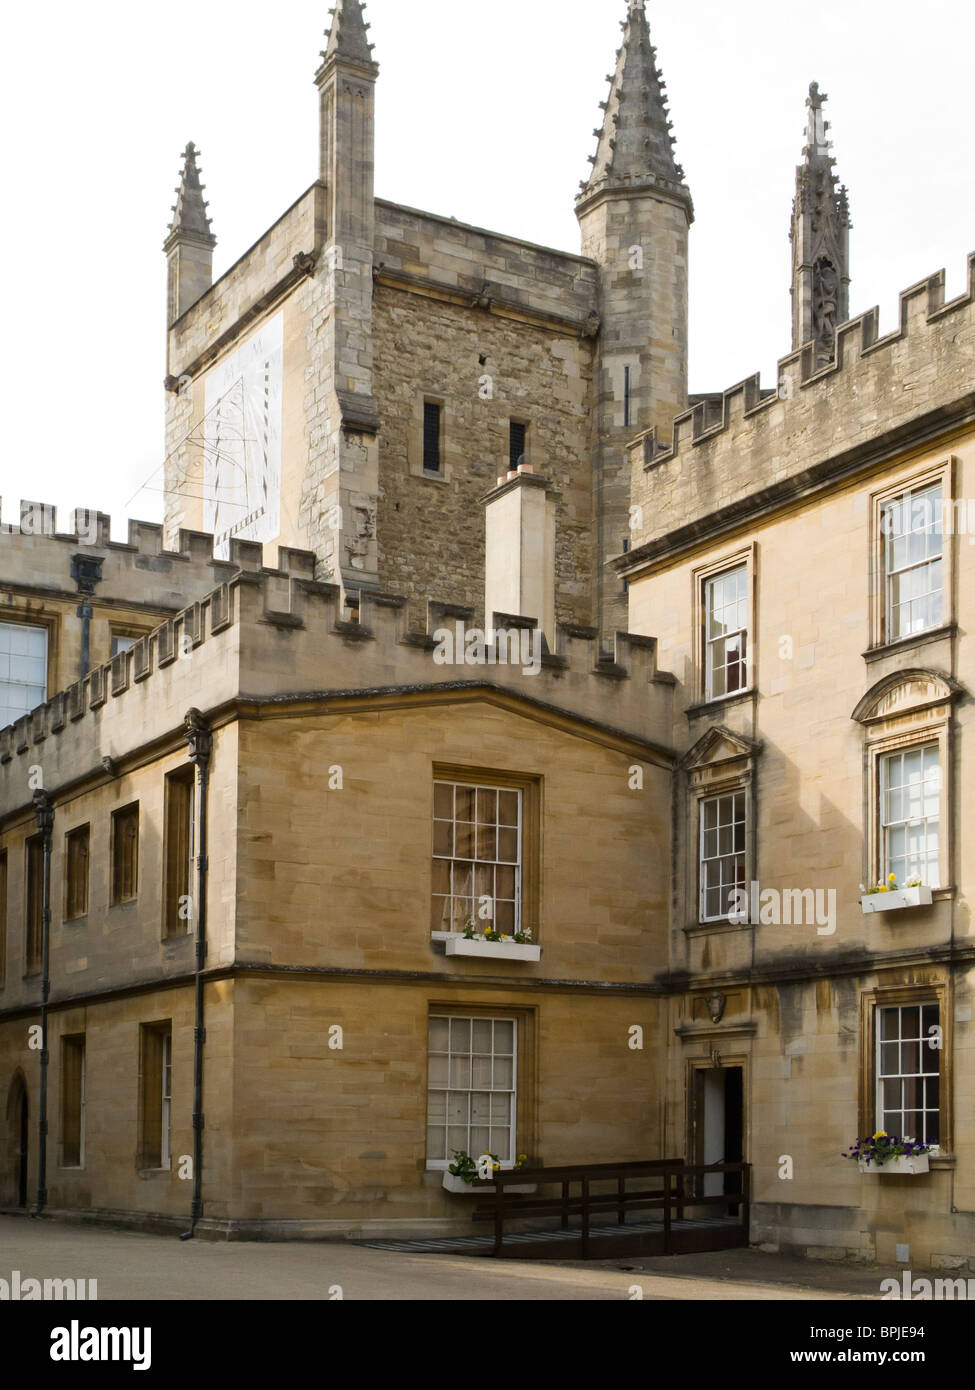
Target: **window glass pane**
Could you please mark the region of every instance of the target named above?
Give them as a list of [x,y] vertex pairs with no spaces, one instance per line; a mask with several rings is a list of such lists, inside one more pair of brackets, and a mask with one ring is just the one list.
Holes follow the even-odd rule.
[[434,820],[434,854],[449,857],[452,851],[453,822]]
[[47,700],[47,659],[48,634],[46,628],[31,627],[25,624],[0,623],[0,727],[6,727]]
[[470,1053],[471,1025],[471,1019],[457,1018],[450,1018],[450,1044],[452,1052]]
[[518,862],[518,833],[516,829],[500,829],[498,836],[498,857],[501,862],[513,864]]

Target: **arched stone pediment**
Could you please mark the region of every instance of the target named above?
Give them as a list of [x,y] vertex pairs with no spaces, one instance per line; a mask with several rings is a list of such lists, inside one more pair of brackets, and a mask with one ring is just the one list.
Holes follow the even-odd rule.
[[952,702],[965,693],[962,686],[945,674],[925,669],[912,669],[891,673],[876,683],[859,702],[851,717],[862,724],[868,724],[905,715]]

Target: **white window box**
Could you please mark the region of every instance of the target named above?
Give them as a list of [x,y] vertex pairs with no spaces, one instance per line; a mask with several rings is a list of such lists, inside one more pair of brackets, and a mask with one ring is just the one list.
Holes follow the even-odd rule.
[[933,900],[932,888],[924,886],[917,886],[889,892],[869,894],[861,898],[862,912],[865,914],[931,905]]
[[445,955],[450,956],[471,956],[527,962],[536,962],[540,960],[541,948],[533,944],[520,944],[513,942],[494,942],[479,940],[470,940],[456,934],[442,934],[445,944]]
[[866,1162],[862,1157],[858,1161],[859,1168],[862,1173],[876,1174],[897,1174],[901,1175],[927,1173],[929,1169],[929,1155],[925,1154],[911,1157],[901,1156],[890,1159],[882,1164],[874,1162]]
[[[447,1191],[459,1194],[479,1195],[497,1192],[497,1188],[495,1184],[470,1185],[460,1177],[445,1171],[443,1175],[443,1187]],[[504,1193],[534,1194],[537,1190],[537,1184],[504,1184]]]

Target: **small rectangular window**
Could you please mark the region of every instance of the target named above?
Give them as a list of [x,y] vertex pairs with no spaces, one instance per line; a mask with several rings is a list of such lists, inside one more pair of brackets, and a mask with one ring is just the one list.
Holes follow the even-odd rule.
[[939,746],[934,743],[921,747],[910,748],[884,755],[880,765],[881,829],[881,877],[884,882],[894,873],[901,888],[916,877],[926,886],[933,889],[940,887],[940,821],[942,776]]
[[63,1038],[62,1043],[62,1167],[82,1167],[84,1163],[85,1116],[85,1035]]
[[140,1168],[155,1169],[168,1168],[170,1164],[171,1071],[171,1022],[142,1025],[140,1043],[140,1090],[141,1102],[139,1164]]
[[90,829],[87,825],[70,832],[66,837],[65,853],[66,865],[66,902],[65,911],[66,921],[86,916],[88,909]]
[[442,408],[440,404],[432,402],[424,402],[423,444],[423,467],[426,472],[441,472],[441,436]]
[[944,596],[943,541],[943,489],[939,483],[916,493],[908,492],[882,505],[881,524],[885,579],[885,635],[888,642],[939,627],[943,621]]
[[512,1167],[516,1158],[517,1076],[518,1023],[513,1018],[436,1016],[429,1020],[429,1054],[427,1159],[428,1166],[446,1168],[456,1152],[465,1152],[475,1158],[486,1151],[495,1155],[504,1167]]
[[166,780],[165,863],[165,915],[164,934],[168,936],[185,935],[189,929],[191,886],[191,869],[194,852],[195,769],[191,766],[168,776]]
[[700,910],[702,921],[713,921],[731,917],[740,904],[731,895],[746,888],[746,796],[744,790],[702,801],[700,808]]
[[111,641],[111,653],[112,657],[129,650],[134,646],[139,639],[129,635],[113,634]]
[[138,892],[138,865],[139,807],[137,803],[113,813],[112,822],[112,904],[116,905],[135,899]]
[[940,1145],[940,1068],[941,1050],[939,1005],[934,1001],[914,1004],[879,1008],[878,1012],[876,1078],[876,1119],[878,1128],[897,1138],[910,1138],[925,1144]]
[[527,427],[524,423],[512,420],[509,425],[509,470],[516,470],[527,463],[526,447],[527,441]]
[[704,608],[705,635],[706,699],[717,699],[745,689],[747,682],[747,642],[748,572],[746,564],[720,573],[705,581]]
[[44,860],[43,840],[41,836],[35,836],[27,841],[26,850],[26,972],[33,973],[40,969],[42,965],[43,930]]

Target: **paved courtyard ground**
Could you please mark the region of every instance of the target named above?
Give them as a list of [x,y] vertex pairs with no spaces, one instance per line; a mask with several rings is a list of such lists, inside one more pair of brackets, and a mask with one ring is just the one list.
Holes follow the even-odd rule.
[[618,1301],[634,1298],[637,1287],[644,1299],[655,1301],[728,1301],[756,1299],[793,1302],[879,1299],[881,1278],[898,1271],[877,1267],[832,1266],[746,1251],[692,1256],[587,1262],[532,1262],[393,1253],[342,1243],[218,1243],[155,1235],[0,1215],[0,1278],[9,1280],[14,1269],[24,1278],[97,1279],[99,1300],[321,1300],[338,1296],[351,1301]]

